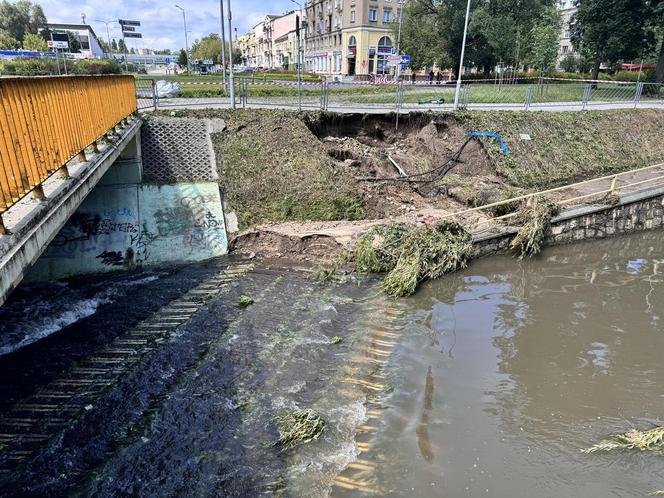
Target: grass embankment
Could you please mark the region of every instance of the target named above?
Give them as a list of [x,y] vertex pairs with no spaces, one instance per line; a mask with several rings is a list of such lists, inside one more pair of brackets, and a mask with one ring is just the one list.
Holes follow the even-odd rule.
[[[482,139],[498,175],[514,186],[529,189],[540,189],[649,165],[664,161],[664,111],[649,109],[573,112],[471,112],[458,114],[459,123],[468,131],[485,131],[499,133],[510,149],[510,154],[505,158],[498,146],[490,143],[490,139]],[[529,134],[532,140],[521,140],[519,134]]]
[[158,113],[167,116],[182,116],[206,118],[224,118],[228,130],[212,136],[217,156],[220,181],[231,208],[237,213],[241,228],[246,228],[260,223],[302,220],[356,220],[365,218],[364,199],[354,184],[354,180],[344,173],[327,154],[322,143],[311,133],[303,121],[296,113],[278,110],[221,110],[179,111],[172,113]]

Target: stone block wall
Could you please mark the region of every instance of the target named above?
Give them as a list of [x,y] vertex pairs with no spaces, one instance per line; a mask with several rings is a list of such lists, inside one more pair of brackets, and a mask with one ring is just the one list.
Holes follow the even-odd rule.
[[[552,220],[550,229],[545,239],[545,245],[556,245],[603,238],[645,230],[660,228],[664,226],[664,187],[656,187],[633,193],[624,194],[617,205],[591,205],[572,208],[566,210]],[[474,258],[492,254],[509,252],[510,244],[518,229],[514,227],[507,227],[500,232],[474,237]]]

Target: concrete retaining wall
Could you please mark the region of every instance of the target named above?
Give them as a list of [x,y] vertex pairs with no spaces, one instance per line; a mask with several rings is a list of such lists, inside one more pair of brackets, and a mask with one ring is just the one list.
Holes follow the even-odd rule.
[[[657,228],[664,226],[664,187],[659,186],[623,195],[617,205],[596,205],[584,206],[568,209],[552,220],[550,229],[545,240],[545,245],[556,245],[585,240],[600,239],[612,236]],[[518,229],[508,228],[498,233],[473,237],[475,257],[509,251],[511,242]]]
[[93,190],[48,247],[27,277],[28,281],[41,281],[78,275],[126,269],[142,266],[199,261],[227,254],[227,240],[218,183],[207,182],[170,185],[142,185],[136,184],[102,185]]

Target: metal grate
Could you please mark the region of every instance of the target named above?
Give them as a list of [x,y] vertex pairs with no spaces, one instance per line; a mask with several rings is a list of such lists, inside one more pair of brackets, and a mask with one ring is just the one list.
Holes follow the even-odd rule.
[[192,118],[151,118],[145,122],[142,128],[142,134],[141,141],[144,179],[149,182],[162,183],[208,181],[213,181],[218,179],[215,156],[210,134],[225,129],[225,124],[223,120],[207,120]]

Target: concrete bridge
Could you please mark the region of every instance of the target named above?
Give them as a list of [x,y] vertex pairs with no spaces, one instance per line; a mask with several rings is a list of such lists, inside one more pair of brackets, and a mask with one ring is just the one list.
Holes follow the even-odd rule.
[[[162,132],[168,125],[157,122],[148,128],[138,116],[135,85],[133,76],[105,76],[98,77],[13,78],[0,80],[0,273],[0,306],[26,275],[32,280],[58,278],[88,272],[92,273],[147,264],[206,259],[226,252],[226,232],[213,155],[208,128],[173,130],[172,134]],[[149,134],[150,184],[145,183],[141,134]],[[195,175],[177,174],[179,167],[191,169],[202,162],[204,173]],[[172,135],[178,133],[190,142],[184,143]],[[192,137],[200,139],[198,143],[191,143]]]

